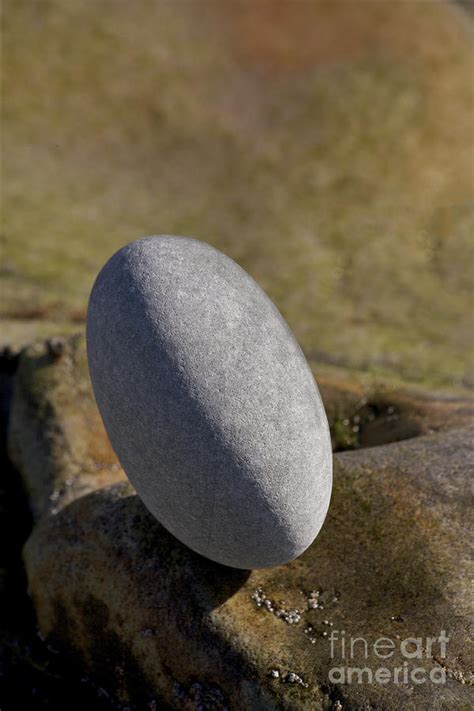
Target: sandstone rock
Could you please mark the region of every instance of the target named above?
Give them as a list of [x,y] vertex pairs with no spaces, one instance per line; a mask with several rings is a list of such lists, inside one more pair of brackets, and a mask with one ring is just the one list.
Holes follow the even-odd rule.
[[[367,709],[469,709],[470,673],[468,627],[472,613],[468,587],[473,568],[468,555],[469,493],[472,441],[472,402],[464,398],[381,389],[371,392],[368,386],[337,378],[335,372],[318,378],[332,424],[352,418],[365,407],[373,413],[377,402],[390,433],[389,407],[393,407],[400,421],[415,423],[418,432],[432,431],[405,441],[336,454],[333,499],[325,526],[315,543],[296,561],[274,569],[247,572],[229,569],[193,553],[159,525],[125,481],[82,496],[78,487],[56,515],[42,516],[24,550],[30,590],[44,639],[83,675],[87,673],[110,699],[134,709],[170,707],[180,709]],[[88,396],[83,341],[65,344],[72,371],[67,379],[60,360],[33,359],[31,349],[23,354],[19,368],[30,375],[15,392],[14,419],[24,416],[18,401],[31,398],[30,423],[39,415],[33,403],[47,403],[63,380],[64,402],[50,416],[71,452],[76,450],[82,432],[61,423],[74,388],[81,387],[90,418],[94,405]],[[395,669],[406,661],[410,672],[416,667],[446,672],[446,683],[337,684],[328,678],[331,668],[343,666]],[[61,481],[68,459],[48,459],[55,440],[46,437],[37,462],[27,447],[21,461],[23,477],[31,481],[45,464]],[[441,657],[439,644],[432,645],[433,659],[406,659],[400,652],[399,642],[409,637],[437,637],[443,629],[449,637],[446,658]],[[343,662],[338,644],[331,659],[330,630],[368,640],[367,659],[361,642],[355,645],[355,659]],[[383,636],[398,646],[389,660],[377,658],[372,645]],[[46,377],[53,390],[38,401],[30,395]],[[39,496],[39,486],[30,487],[33,496]],[[21,428],[13,422],[17,442]]]
[[[115,485],[79,499],[37,527],[24,550],[29,583],[42,632],[53,649],[68,652],[123,703],[142,705],[161,699],[179,709],[184,698],[192,709],[193,689],[220,701],[201,708],[274,709],[328,709],[337,698],[350,708],[364,708],[364,703],[381,709],[461,708],[468,703],[469,662],[466,636],[470,617],[469,581],[473,571],[466,552],[465,533],[470,510],[466,501],[470,452],[468,436],[461,430],[337,457],[333,504],[320,537],[300,559],[282,567],[250,573],[224,568],[193,553],[162,528],[125,485]],[[331,668],[343,666],[392,670],[407,661],[398,649],[389,661],[377,658],[371,648],[383,636],[396,643],[408,637],[438,637],[443,629],[449,638],[447,658],[443,658],[437,646],[435,659],[408,660],[410,672],[420,666],[428,673],[443,664],[448,674],[446,684],[337,685],[328,678]],[[364,637],[370,647],[366,659],[359,643],[354,659],[340,659],[340,645],[333,660],[328,635],[333,630],[352,638]],[[302,682],[289,682],[294,673]]]
[[145,505],[169,531],[193,550],[223,564],[245,569],[266,567],[292,561],[312,543],[324,522],[331,492],[332,458],[327,418],[311,371],[299,345],[281,315],[256,282],[229,257],[201,241],[182,237],[162,236],[134,241],[111,257],[99,274],[90,297],[87,320],[87,350],[92,381],[97,402],[115,452]]
[[58,510],[66,503],[99,487],[125,478],[105,433],[101,419],[97,410],[87,374],[87,361],[83,338],[77,336],[63,341],[55,339],[33,344],[23,350],[15,380],[15,387],[9,431],[9,456],[22,474],[35,518]]

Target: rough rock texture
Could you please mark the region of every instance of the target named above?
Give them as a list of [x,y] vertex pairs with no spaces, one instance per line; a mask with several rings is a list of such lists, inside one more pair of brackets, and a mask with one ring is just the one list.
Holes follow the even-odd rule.
[[[336,454],[333,498],[326,523],[316,542],[296,561],[271,570],[248,572],[235,570],[210,562],[176,541],[148,512],[127,483],[116,483],[82,496],[79,488],[57,502],[58,513],[42,515],[23,552],[40,631],[52,649],[60,651],[112,699],[131,708],[224,709],[359,709],[468,709],[472,700],[468,620],[472,617],[468,585],[474,571],[469,556],[469,488],[472,457],[472,403],[468,399],[389,390],[370,392],[362,383],[349,387],[333,373],[318,376],[333,430],[341,424],[340,446],[359,447],[361,441],[344,439],[350,433],[380,439],[422,433],[404,441]],[[32,446],[33,437],[24,432],[37,415],[31,393],[46,378],[53,388],[42,397],[49,429],[65,432],[61,407],[53,411],[45,405],[57,398],[56,389],[87,388],[83,341],[65,344],[64,355],[72,365],[69,384],[62,380],[67,369],[37,346],[22,355],[14,402],[11,452],[23,454],[17,461],[35,500],[40,489],[30,484],[43,465],[56,481],[63,481],[63,459],[52,459],[55,438],[43,438],[44,450]],[[333,660],[328,637],[332,630],[368,640],[367,659],[360,641],[348,666],[391,669],[408,661],[408,668],[446,669],[446,683],[332,684],[328,671],[343,664],[337,644]],[[398,646],[392,658],[383,661],[374,655],[372,644],[380,637],[388,637],[397,645],[407,637],[437,638],[443,629],[449,637],[445,659],[438,643],[432,646],[433,658],[405,659]],[[71,452],[76,451],[81,432],[71,426],[64,441]],[[94,401],[84,396],[85,419],[93,417]],[[19,406],[25,398],[31,408]]]
[[13,400],[9,436],[9,450],[11,459],[22,473],[35,518],[57,510],[67,502],[107,484],[125,478],[105,433],[102,421],[96,407],[87,372],[87,361],[83,340],[78,336],[68,340],[57,338],[35,343],[23,351],[15,382],[15,396]]
[[87,319],[87,352],[94,393],[108,434],[122,466],[148,509],[170,532],[196,552],[220,563],[243,569],[261,568],[284,563],[299,556],[315,539],[327,514],[332,484],[332,455],[327,419],[315,381],[301,348],[278,310],[257,283],[229,257],[204,242],[183,237],[161,236],[136,240],[114,254],[99,273],[90,296]]
[[[27,581],[21,553],[24,544],[31,532],[33,522],[21,478],[9,459],[6,450],[6,436],[10,412],[11,398],[19,354],[13,346],[0,350],[0,420],[1,426],[0,449],[1,466],[0,487],[0,539],[2,543],[0,550],[0,708],[4,711],[16,711],[20,709],[59,711],[67,707],[69,711],[84,711],[87,707],[99,711],[115,711],[104,695],[98,696],[96,687],[83,681],[84,677],[68,672],[69,662],[52,653],[38,633],[32,601],[27,592]],[[34,424],[25,418],[24,423],[27,432]],[[30,449],[25,454],[34,458],[36,450]]]

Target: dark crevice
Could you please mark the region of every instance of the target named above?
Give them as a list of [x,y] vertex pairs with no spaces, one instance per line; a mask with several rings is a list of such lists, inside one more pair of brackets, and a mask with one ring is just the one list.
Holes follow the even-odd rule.
[[0,550],[0,708],[4,711],[16,711],[20,708],[39,710],[62,711],[66,707],[72,711],[82,711],[86,708],[108,711],[117,707],[105,698],[85,680],[81,682],[81,675],[74,673],[58,655],[43,642],[38,634],[33,606],[27,592],[27,579],[22,560],[22,548],[32,529],[32,519],[26,494],[23,489],[20,476],[9,460],[6,447],[9,413],[18,355],[5,348],[0,354],[0,464],[1,468],[0,491],[0,539],[3,544]]
[[375,400],[362,399],[356,403],[338,411],[336,415],[330,421],[330,427],[333,451],[337,452],[372,447],[408,439],[418,436],[422,431],[418,420],[412,415],[404,411],[396,404],[382,398]]

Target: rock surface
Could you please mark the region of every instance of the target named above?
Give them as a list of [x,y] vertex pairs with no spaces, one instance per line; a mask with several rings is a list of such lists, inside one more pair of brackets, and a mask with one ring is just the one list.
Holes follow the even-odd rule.
[[[473,572],[468,554],[469,492],[472,451],[472,401],[462,398],[384,390],[370,393],[363,384],[348,384],[334,373],[318,376],[334,435],[336,424],[352,432],[354,417],[373,439],[419,433],[410,440],[335,454],[334,494],[326,523],[316,542],[296,561],[274,569],[249,572],[227,568],[191,552],[158,524],[126,482],[112,483],[83,496],[79,487],[56,501],[56,515],[44,510],[24,550],[29,585],[42,635],[52,650],[61,651],[81,676],[86,673],[114,703],[136,709],[169,707],[179,709],[402,709],[468,709],[471,699],[468,627],[472,613],[468,585]],[[43,438],[44,450],[33,447],[28,427],[41,413],[34,403],[41,403],[46,430],[67,433],[67,450],[76,452],[83,433],[74,427],[66,428],[68,405],[77,386],[83,389],[85,419],[93,418],[94,404],[88,390],[83,341],[67,342],[59,360],[37,345],[22,355],[14,401],[10,451],[23,454],[17,461],[29,486],[33,504],[44,499],[30,481],[43,469],[56,481],[63,481],[68,461],[53,457],[55,438]],[[368,640],[367,659],[360,642],[347,666],[390,669],[408,662],[408,668],[445,669],[446,683],[337,684],[329,679],[330,669],[344,665],[338,645],[332,659],[329,637],[331,630]],[[389,660],[375,656],[372,643],[384,636],[396,645],[408,637],[437,637],[443,629],[449,637],[445,659],[436,645],[432,648],[433,658],[405,659],[398,648]],[[94,486],[85,465],[84,490]],[[55,410],[48,403],[57,402],[61,391],[64,403]],[[50,383],[38,401],[32,393]],[[109,470],[111,479],[122,474],[119,470]],[[71,364],[69,379],[62,358]]]
[[160,523],[193,550],[217,562],[243,569],[261,568],[284,563],[299,556],[315,539],[327,514],[332,484],[332,453],[327,419],[316,384],[304,355],[284,319],[257,283],[229,257],[204,242],[183,237],[161,236],[136,240],[113,255],[99,273],[90,296],[87,319],[87,349],[90,372],[97,403],[115,452],[138,494]]
[[67,341],[55,338],[45,342],[38,342],[23,350],[15,381],[15,396],[13,400],[9,431],[9,450],[11,459],[22,473],[35,518],[56,511],[67,502],[107,484],[125,478],[107,437],[99,414],[97,410],[87,374],[87,360],[83,340],[78,336]]

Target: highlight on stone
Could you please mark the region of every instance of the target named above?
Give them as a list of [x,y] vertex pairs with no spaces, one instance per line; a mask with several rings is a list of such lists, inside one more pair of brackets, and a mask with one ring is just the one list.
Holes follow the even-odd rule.
[[87,348],[89,368],[96,401],[114,450],[142,501],[161,524],[189,548],[219,563],[243,569],[270,567],[293,560],[305,551],[321,530],[329,505],[332,483],[332,458],[329,428],[319,391],[300,346],[279,311],[255,281],[229,257],[206,243],[186,237],[160,236],[137,240],[116,252],[101,270],[92,289],[87,314]]

